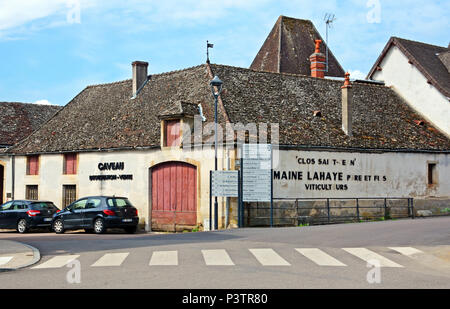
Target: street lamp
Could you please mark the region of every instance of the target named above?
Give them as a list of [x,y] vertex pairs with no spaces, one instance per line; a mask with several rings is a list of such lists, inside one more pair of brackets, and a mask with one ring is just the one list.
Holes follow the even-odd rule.
[[[218,133],[217,135],[218,127],[218,99],[223,89],[223,82],[220,80],[218,76],[215,76],[213,80],[211,80],[210,84],[213,96],[214,96],[215,102],[215,171],[219,170],[218,169]],[[215,230],[218,230],[218,199],[216,195],[215,198],[214,208],[215,220]],[[210,230],[211,228],[211,210],[210,208]]]

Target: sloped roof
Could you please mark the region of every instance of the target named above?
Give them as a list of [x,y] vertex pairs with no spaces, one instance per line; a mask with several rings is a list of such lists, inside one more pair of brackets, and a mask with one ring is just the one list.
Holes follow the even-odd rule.
[[161,112],[158,116],[162,119],[176,117],[192,116],[199,115],[200,113],[198,104],[191,103],[182,101],[179,101],[174,104],[170,105],[167,109]]
[[415,41],[408,40],[396,37],[392,37],[368,74],[368,78],[372,78],[374,73],[392,46],[397,46],[413,65],[415,65],[418,69],[428,80],[436,88],[446,97],[450,97],[450,74],[448,68],[448,59],[445,53],[449,52],[449,48],[437,46]]
[[10,146],[18,142],[36,130],[45,122],[55,114],[55,113],[62,108],[60,106],[42,105],[31,104],[12,102],[0,102],[0,146]]
[[438,54],[438,56],[441,61],[445,66],[450,75],[450,49],[449,51]]
[[205,116],[209,118],[214,117],[213,110],[209,109],[209,102],[213,100],[209,85],[209,77],[205,64],[184,70],[149,76],[149,81],[143,88],[136,98],[132,100],[132,79],[108,84],[88,86],[60,111],[51,121],[47,123],[37,132],[12,149],[11,151],[23,153],[44,152],[65,152],[77,150],[96,150],[101,149],[151,147],[160,145],[160,116],[171,111],[177,111],[181,101],[196,104],[202,104]]
[[[323,41],[321,45],[321,52],[326,54],[326,44],[313,24],[310,20],[296,19],[284,16],[280,16],[272,30],[249,68],[254,70],[278,73],[288,73],[306,75],[311,76],[310,62],[309,57],[315,52],[315,40],[319,39]],[[345,71],[329,49],[329,72],[326,72],[325,76],[344,77]]]
[[[346,136],[341,129],[341,81],[314,78],[300,75],[272,73],[221,65],[210,65],[212,72],[224,81],[224,90],[220,98],[231,123],[280,123],[280,145],[306,146],[393,150],[424,150],[449,151],[450,140],[429,124],[418,126],[414,121],[421,119],[392,89],[383,86],[355,83],[353,87],[354,97],[353,137]],[[203,113],[209,123],[214,120],[214,102],[209,83],[211,76],[208,65],[202,65],[184,70],[151,76],[149,80],[136,99],[131,99],[131,80],[109,84],[87,87],[53,118],[36,132],[9,151],[20,154],[126,148],[149,147],[160,147],[160,123],[159,116],[172,107],[176,110],[181,101],[202,105]],[[223,124],[226,118],[219,112],[219,122]],[[314,111],[321,111],[322,117],[314,117]]]

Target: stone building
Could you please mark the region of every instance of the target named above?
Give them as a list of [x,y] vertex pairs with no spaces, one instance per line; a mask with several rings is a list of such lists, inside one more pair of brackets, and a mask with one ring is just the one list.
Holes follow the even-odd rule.
[[10,157],[1,154],[7,151],[7,149],[28,136],[58,111],[61,108],[57,106],[49,106],[12,102],[0,102],[0,206],[7,198],[6,189],[5,191],[6,175],[5,170],[10,162]]
[[[216,75],[225,83],[218,104],[219,140],[227,141],[219,149],[218,169],[223,170],[240,169],[238,151],[243,135],[245,142],[271,143],[276,149],[273,178],[275,199],[290,199],[291,206],[297,198],[315,199],[380,198],[415,198],[421,207],[432,208],[450,200],[450,139],[410,107],[398,93],[382,84],[368,81],[359,81],[328,79],[321,63],[324,56],[320,38],[313,34],[300,54],[306,54],[310,61],[308,73],[295,73],[258,66],[250,69],[208,63],[178,71],[159,74],[148,74],[149,63],[137,61],[132,64],[132,78],[124,81],[88,86],[52,118],[27,138],[8,150],[7,154],[14,157],[14,178],[9,170],[6,191],[18,198],[35,198],[50,200],[60,207],[65,207],[77,198],[93,195],[126,196],[138,208],[142,226],[149,230],[182,230],[204,225],[209,216],[210,194],[210,171],[214,169],[214,100],[209,83]],[[237,198],[219,198],[219,228],[236,226],[238,216]],[[295,23],[281,17],[275,29],[280,26],[279,36]],[[338,76],[343,72],[336,61],[333,66]],[[306,65],[290,61],[289,69]],[[256,215],[247,211],[247,218]]]
[[421,115],[424,120],[430,121],[440,130],[449,137],[450,134],[450,49],[445,47],[437,46],[395,37],[392,37],[375,63],[368,75],[368,79],[381,80],[385,82],[387,86],[390,86],[401,96]]

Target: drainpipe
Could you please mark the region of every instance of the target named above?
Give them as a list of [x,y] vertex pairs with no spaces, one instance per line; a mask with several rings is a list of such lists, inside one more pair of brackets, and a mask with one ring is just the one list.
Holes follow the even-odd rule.
[[15,157],[16,156],[12,155],[12,160],[11,158],[12,162],[12,200],[16,199],[15,198]]

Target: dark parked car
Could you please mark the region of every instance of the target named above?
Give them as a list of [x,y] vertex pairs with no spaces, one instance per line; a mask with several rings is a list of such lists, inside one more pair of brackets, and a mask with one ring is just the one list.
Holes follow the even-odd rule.
[[59,234],[63,233],[67,230],[85,229],[86,232],[94,232],[98,234],[105,233],[108,228],[121,228],[130,233],[135,233],[139,222],[138,211],[130,202],[127,198],[119,197],[111,197],[100,196],[96,197],[87,197],[76,201],[54,216],[52,226],[54,231]]
[[0,228],[5,229],[11,229],[15,228],[19,233],[26,233],[31,228],[47,228],[51,230],[53,215],[57,213],[59,210],[52,202],[44,201],[17,200],[8,202],[0,206]]

